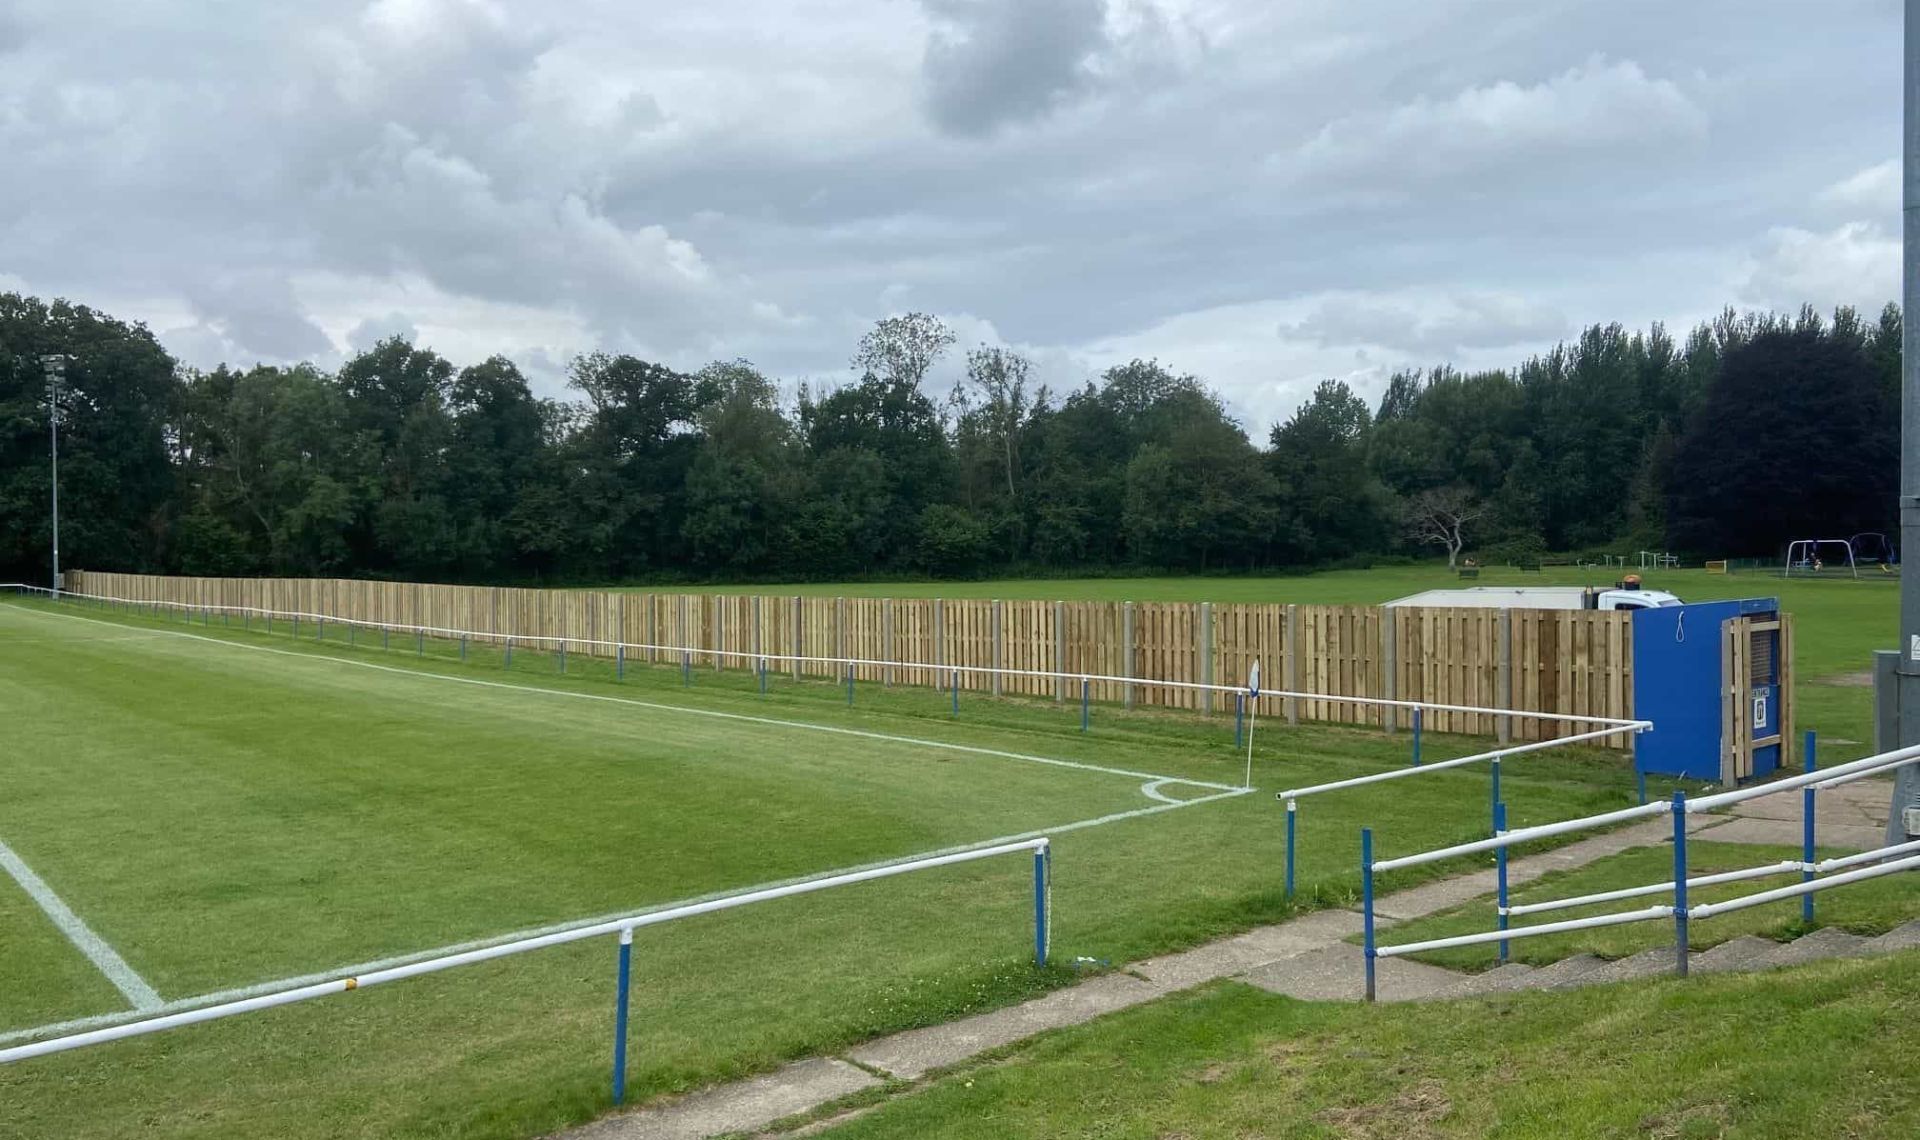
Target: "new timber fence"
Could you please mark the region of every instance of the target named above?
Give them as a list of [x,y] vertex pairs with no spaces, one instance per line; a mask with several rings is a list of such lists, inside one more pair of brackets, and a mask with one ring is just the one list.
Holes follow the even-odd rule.
[[[486,587],[353,580],[192,578],[77,571],[66,576],[72,592],[155,603],[321,614],[342,620],[469,631],[479,637],[551,639],[569,654],[612,656],[615,642],[647,647],[630,652],[630,663],[682,664],[683,648],[695,668],[752,670],[764,654],[796,678],[844,679],[848,665],[858,680],[1064,700],[1081,698],[1081,677],[1096,701],[1233,714],[1233,697],[1204,686],[1239,687],[1256,659],[1262,662],[1264,687],[1304,694],[1282,702],[1288,722],[1319,721],[1406,728],[1406,710],[1347,697],[1470,707],[1425,709],[1425,729],[1530,741],[1558,738],[1576,723],[1555,717],[1632,719],[1630,615],[1610,612],[1262,604],[1088,602],[673,593]],[[1475,710],[1526,709],[1543,715],[1503,716]]]

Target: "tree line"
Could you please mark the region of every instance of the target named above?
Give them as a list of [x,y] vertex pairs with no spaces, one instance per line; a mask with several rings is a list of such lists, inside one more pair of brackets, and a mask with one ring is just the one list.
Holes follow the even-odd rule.
[[9,579],[44,580],[50,540],[46,353],[69,357],[60,394],[62,546],[66,566],[206,575],[368,576],[477,582],[815,578],[1127,570],[1246,571],[1437,555],[1509,560],[1602,550],[1671,549],[1703,557],[1774,556],[1790,539],[1893,530],[1897,478],[1900,313],[1725,313],[1682,337],[1601,324],[1511,369],[1465,372],[1446,366],[1393,374],[1377,406],[1333,379],[1257,442],[1202,379],[1153,360],[1132,360],[1065,392],[1035,384],[1029,360],[1002,346],[964,352],[964,380],[949,394],[929,390],[929,370],[960,348],[951,329],[923,313],[883,319],[855,346],[849,383],[800,387],[795,401],[748,361],[718,361],[691,373],[628,355],[588,353],[571,361],[568,400],[539,399],[512,361],[498,356],[464,368],[401,338],[387,339],[330,372],[311,366],[185,369],[142,327],[76,304],[0,293],[0,569]]

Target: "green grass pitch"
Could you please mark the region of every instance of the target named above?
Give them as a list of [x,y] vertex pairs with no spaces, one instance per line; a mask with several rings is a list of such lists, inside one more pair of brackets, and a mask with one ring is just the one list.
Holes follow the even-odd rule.
[[[1072,979],[1076,957],[1119,963],[1283,917],[1279,788],[1404,766],[1408,741],[1374,731],[1261,725],[1251,795],[1220,795],[1243,774],[1231,720],[1096,707],[1085,734],[1075,705],[965,697],[958,717],[935,691],[862,685],[849,708],[842,687],[779,680],[762,696],[750,675],[633,667],[617,682],[608,663],[517,652],[511,668],[490,650],[342,639],[342,630],[243,630],[65,604],[0,604],[0,702],[9,723],[0,757],[0,842],[167,1006],[473,942],[1028,832],[1055,833],[1053,967],[1031,964],[1030,865],[1016,857],[920,873],[645,929],[636,938],[630,1099],[642,1100],[1029,996]],[[231,1020],[0,1067],[0,1134],[84,1136],[522,1136],[587,1118],[607,1105],[614,946],[608,937]],[[1300,893],[1307,906],[1351,896],[1359,825],[1374,825],[1390,853],[1484,835],[1488,775],[1472,767],[1303,802]],[[15,1043],[52,1024],[126,1017],[131,1002],[13,877],[0,878],[0,1042]],[[1631,775],[1617,754],[1568,749],[1511,762],[1504,783],[1516,827],[1629,803]],[[1461,755],[1487,742],[1429,736],[1428,756]]]

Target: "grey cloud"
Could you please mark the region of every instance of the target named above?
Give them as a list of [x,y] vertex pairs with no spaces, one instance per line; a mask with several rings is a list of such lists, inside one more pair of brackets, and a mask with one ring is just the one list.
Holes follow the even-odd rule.
[[[148,321],[195,362],[278,350],[401,314],[456,360],[508,351],[524,364],[596,348],[643,352],[683,368],[744,354],[779,376],[841,375],[853,339],[894,307],[977,316],[1007,342],[1089,366],[1150,354],[1216,382],[1237,407],[1288,411],[1320,375],[1353,375],[1357,341],[1371,370],[1413,362],[1507,363],[1500,340],[1598,320],[1694,320],[1732,299],[1824,304],[1885,290],[1884,249],[1895,222],[1853,178],[1884,159],[1899,122],[1898,7],[1875,0],[1780,6],[1754,21],[1749,0],[1380,0],[1055,2],[846,0],[626,3],[616,0],[322,0],[295,6],[0,0],[33,19],[0,70],[0,275]],[[228,281],[282,281],[288,291],[251,316],[221,290]]]
[[1419,303],[1399,298],[1364,295],[1342,295],[1321,300],[1302,320],[1279,327],[1280,336],[1322,346],[1378,346],[1418,356],[1450,358],[1469,350],[1528,345],[1567,336],[1574,328],[1564,313],[1552,306],[1513,295],[1485,292],[1452,293]]
[[1342,118],[1326,125],[1281,165],[1307,177],[1337,178],[1380,174],[1405,187],[1413,180],[1478,173],[1521,157],[1532,162],[1700,138],[1708,128],[1708,114],[1671,79],[1650,77],[1634,60],[1610,61],[1598,56],[1548,79],[1528,85],[1508,80],[1468,88],[1441,99],[1426,94],[1390,109]]
[[1104,43],[1105,0],[921,0],[936,22],[927,42],[923,65],[928,113],[939,127],[961,134],[974,134],[1043,113],[1088,83],[1090,58]]
[[292,361],[331,353],[335,347],[325,333],[302,311],[285,280],[265,275],[242,279],[229,279],[195,292],[188,297],[202,324],[243,354],[261,360]]
[[355,352],[368,351],[382,341],[397,336],[411,343],[419,340],[419,331],[416,325],[402,314],[396,312],[359,321],[348,333],[346,339],[348,348]]

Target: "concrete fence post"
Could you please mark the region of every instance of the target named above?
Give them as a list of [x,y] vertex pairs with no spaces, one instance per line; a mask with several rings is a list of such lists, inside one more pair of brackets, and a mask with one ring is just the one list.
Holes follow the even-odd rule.
[[[1135,646],[1136,612],[1135,602],[1123,602],[1122,629],[1122,674],[1130,683],[1136,675],[1136,650]],[[1129,683],[1124,686],[1123,706],[1132,710],[1136,700],[1136,687]]]
[[[883,642],[884,646],[883,659],[889,662],[897,660],[895,632],[895,601],[890,598],[885,601],[883,612]],[[892,686],[893,680],[893,668],[891,664],[883,666],[882,675],[883,688]]]

